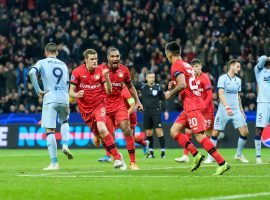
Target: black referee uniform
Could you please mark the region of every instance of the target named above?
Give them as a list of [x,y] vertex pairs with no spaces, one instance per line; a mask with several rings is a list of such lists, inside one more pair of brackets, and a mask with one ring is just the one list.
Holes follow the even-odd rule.
[[[162,128],[161,117],[162,110],[167,111],[167,105],[164,93],[162,88],[161,85],[155,83],[153,86],[149,86],[148,84],[144,84],[141,88],[141,98],[144,109],[143,112],[143,118],[144,130],[150,130],[158,128]],[[149,140],[149,146],[150,152],[154,158],[153,149],[153,136],[147,136],[147,140]],[[165,158],[165,141],[164,136],[160,137],[159,138],[160,147],[162,150]]]

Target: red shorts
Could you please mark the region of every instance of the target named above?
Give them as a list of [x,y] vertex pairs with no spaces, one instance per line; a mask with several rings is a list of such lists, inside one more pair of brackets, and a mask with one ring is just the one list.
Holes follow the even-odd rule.
[[194,134],[204,132],[206,129],[205,124],[205,120],[203,115],[201,111],[202,110],[193,110],[195,111],[190,111],[188,112],[184,111],[179,115],[175,121],[175,123],[179,123],[185,126],[185,128],[191,129]]
[[109,113],[107,113],[106,122],[107,127],[109,132],[112,134],[114,134],[115,128],[119,125],[121,121],[128,120],[129,120],[129,116],[127,108],[123,107],[125,108],[121,108],[113,112]]
[[97,127],[97,122],[102,122],[106,123],[106,110],[105,105],[103,105],[98,107],[91,113],[81,113],[81,115],[86,124],[90,127],[92,131],[95,135],[99,135],[99,133]]
[[213,129],[214,123],[214,113],[210,113],[208,112],[204,113],[203,111],[202,115],[203,114],[205,121],[206,130],[210,130]]

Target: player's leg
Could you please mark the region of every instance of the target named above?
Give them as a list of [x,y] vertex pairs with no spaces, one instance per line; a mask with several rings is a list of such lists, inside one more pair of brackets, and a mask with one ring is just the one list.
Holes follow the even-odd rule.
[[59,167],[57,155],[57,145],[55,136],[56,120],[57,116],[57,112],[55,106],[56,105],[52,103],[50,104],[43,105],[42,112],[42,127],[45,127],[46,129],[46,134],[47,146],[51,162],[49,166],[48,167],[43,169],[44,170],[55,170],[59,169]]
[[61,129],[60,130],[62,138],[62,152],[66,155],[68,159],[73,159],[73,155],[69,149],[68,146],[70,133],[70,129],[68,121],[69,117],[69,106],[65,104],[59,104],[58,109],[58,121],[61,125]]
[[270,122],[270,107],[269,103],[258,103],[257,105],[256,122],[256,131],[255,138],[254,143],[255,141],[256,159],[256,163],[258,164],[262,164],[261,155],[261,137],[264,127],[266,127]]
[[146,136],[146,138],[149,143],[149,151],[145,158],[155,158],[154,154],[153,145],[154,147],[153,138],[153,123],[150,111],[149,110],[145,110],[143,114],[143,124]]
[[[189,152],[188,150],[184,148],[183,150],[183,154],[182,157],[176,158],[175,159],[176,162],[189,162],[189,155],[188,157]],[[185,130],[185,134],[189,142],[190,140],[191,142],[192,136],[192,132],[191,130],[186,128]]]
[[145,129],[145,132],[148,143],[149,142],[148,146],[149,144],[149,151],[145,158],[155,158],[153,146],[153,129]]
[[165,139],[162,127],[161,118],[161,114],[160,110],[157,110],[153,112],[152,113],[153,126],[155,129],[156,134],[159,140],[159,144],[161,149],[161,158],[165,158],[166,157],[165,152]]
[[238,129],[240,134],[239,137],[237,146],[237,150],[235,155],[235,159],[238,160],[239,160],[244,163],[249,163],[249,162],[244,156],[242,152],[247,141],[247,139],[249,132],[247,126],[246,121],[242,113],[239,112],[233,115],[233,120],[232,120],[234,127]]
[[[218,168],[219,170],[215,173],[219,173],[215,175],[218,175],[222,174],[226,171],[231,167],[226,163],[224,159],[221,155],[216,149],[216,148],[209,138],[208,138],[204,132],[206,130],[205,121],[201,111],[199,110],[195,110],[197,111],[192,111],[187,113],[188,120],[189,126],[194,134],[196,138],[196,139],[208,153],[209,154],[214,158],[220,167]],[[225,171],[221,171],[224,170],[226,170]]]

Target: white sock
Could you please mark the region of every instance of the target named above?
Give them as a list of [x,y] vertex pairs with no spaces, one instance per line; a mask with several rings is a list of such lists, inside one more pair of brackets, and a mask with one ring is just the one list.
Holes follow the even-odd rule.
[[54,133],[47,133],[47,145],[51,161],[51,163],[55,164],[56,163],[58,162],[57,157],[57,145],[55,135]]
[[70,132],[69,124],[67,123],[63,123],[61,126],[62,143],[63,147],[64,145],[68,146],[69,140],[69,130]]
[[256,140],[254,140],[255,142],[255,147],[256,153],[256,157],[261,157],[261,140],[254,139]]
[[242,155],[242,151],[247,141],[247,137],[240,136],[238,140],[237,153],[236,151],[237,156],[241,156]]

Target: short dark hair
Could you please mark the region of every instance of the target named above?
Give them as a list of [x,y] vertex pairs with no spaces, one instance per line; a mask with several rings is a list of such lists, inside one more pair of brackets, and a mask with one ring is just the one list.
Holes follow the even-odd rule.
[[196,58],[191,61],[191,65],[195,65],[200,64],[201,66],[202,63],[200,59],[198,58]]
[[51,42],[49,43],[45,46],[45,50],[46,52],[55,53],[58,51],[57,45],[55,43]]
[[107,58],[109,56],[111,52],[116,51],[120,52],[119,51],[117,48],[113,47],[109,47],[107,51]]
[[181,54],[181,48],[180,44],[176,41],[174,41],[167,43],[165,46],[165,51],[167,51],[175,55]]
[[229,70],[231,65],[236,63],[240,63],[241,62],[237,59],[233,59],[229,60],[229,61],[227,65],[228,70]]
[[148,71],[146,74],[146,76],[152,74],[156,74],[152,71]]
[[90,55],[97,54],[97,51],[93,49],[88,49],[84,51],[83,55],[85,59],[89,57],[87,56]]

